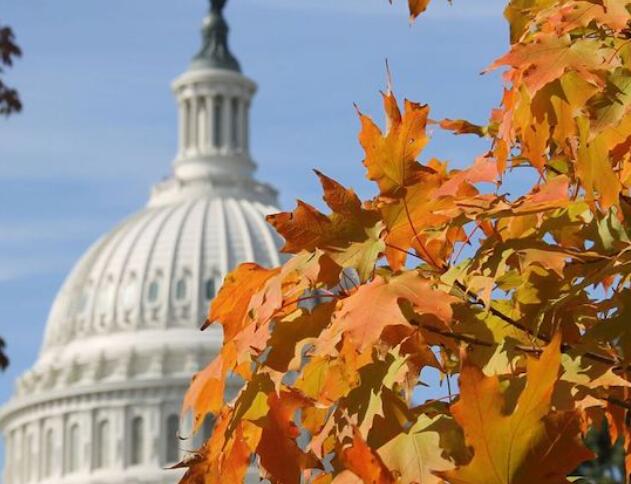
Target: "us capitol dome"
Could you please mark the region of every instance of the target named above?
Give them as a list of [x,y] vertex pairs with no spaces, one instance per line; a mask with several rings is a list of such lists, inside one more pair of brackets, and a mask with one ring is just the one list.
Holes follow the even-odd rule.
[[[0,411],[0,426],[6,446],[4,477],[5,484],[39,483],[70,484],[176,483],[182,472],[163,470],[199,445],[203,435],[189,441],[178,439],[180,403],[193,374],[208,363],[221,346],[221,331],[212,327],[202,333],[198,329],[225,274],[239,263],[252,260],[266,266],[278,265],[280,240],[265,221],[265,215],[277,210],[277,193],[272,187],[254,180],[255,165],[249,154],[248,112],[257,85],[241,73],[240,65],[227,46],[228,27],[222,14],[225,0],[212,0],[210,12],[203,24],[203,45],[188,69],[171,85],[179,110],[179,145],[171,177],[153,187],[147,206],[98,240],[81,258],[66,279],[51,308],[41,351],[35,365],[18,379],[13,397]],[[209,420],[202,433],[208,434],[212,424]]]

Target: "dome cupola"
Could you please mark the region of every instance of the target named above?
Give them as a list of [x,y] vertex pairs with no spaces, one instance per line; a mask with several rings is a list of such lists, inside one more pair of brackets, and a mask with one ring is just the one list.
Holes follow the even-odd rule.
[[179,120],[179,144],[174,166],[176,176],[183,181],[206,179],[220,185],[250,178],[255,168],[249,152],[249,108],[257,87],[255,83],[241,73],[239,64],[228,48],[228,26],[223,15],[226,0],[212,0],[209,14],[204,20],[202,49],[194,58],[188,70],[174,81],[172,88],[178,102]]

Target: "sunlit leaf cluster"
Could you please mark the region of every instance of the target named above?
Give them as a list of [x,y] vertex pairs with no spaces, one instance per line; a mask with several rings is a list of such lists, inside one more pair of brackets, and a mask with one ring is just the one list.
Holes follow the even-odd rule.
[[[242,482],[247,472],[255,472],[275,483],[560,483],[592,454],[582,442],[588,429],[607,421],[612,442],[622,439],[630,470],[631,260],[631,0],[512,0],[504,13],[510,25],[510,47],[489,69],[503,71],[504,89],[486,124],[454,119],[432,120],[429,106],[410,101],[398,102],[390,88],[383,95],[385,122],[383,127],[361,111],[359,141],[364,151],[363,172],[375,185],[375,197],[364,201],[351,189],[318,172],[327,208],[324,212],[300,200],[294,210],[267,218],[286,242],[283,251],[292,256],[279,268],[265,268],[250,263],[241,265],[227,277],[210,310],[207,322],[223,327],[224,344],[216,359],[196,375],[184,400],[183,415],[192,414],[196,430],[210,413],[217,419],[211,439],[183,462],[185,483]],[[424,156],[431,126],[488,140],[488,149],[473,160],[458,160],[457,170],[444,160]],[[412,18],[424,11],[430,2],[410,0]],[[515,177],[521,178],[523,192],[511,195],[508,186]]]

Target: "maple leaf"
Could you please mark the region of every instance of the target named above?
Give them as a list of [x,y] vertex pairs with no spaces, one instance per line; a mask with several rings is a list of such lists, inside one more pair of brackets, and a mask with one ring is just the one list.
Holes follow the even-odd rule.
[[431,0],[408,0],[411,19],[415,19],[417,17],[426,10]]
[[226,383],[226,378],[235,365],[237,358],[237,352],[236,345],[232,344],[225,344],[221,350],[220,354],[204,369],[193,377],[192,381],[184,397],[181,412],[184,417],[189,411],[193,411],[193,432],[198,431],[204,421],[204,418],[210,413],[218,413],[222,407],[224,400],[224,395]]
[[453,462],[444,458],[440,443],[441,435],[438,425],[432,428],[433,424],[439,423],[444,418],[439,416],[432,418],[422,414],[411,428],[405,432],[400,434],[379,449],[378,453],[391,471],[395,472],[401,482],[415,482],[427,484],[443,482],[433,473],[436,471],[447,471],[454,467]]
[[293,484],[301,481],[299,480],[303,469],[317,466],[316,461],[310,456],[301,450],[296,441],[300,432],[293,420],[295,411],[305,404],[305,399],[294,392],[285,391],[277,395],[273,392],[268,397],[269,411],[261,435],[260,441],[257,448],[257,452],[261,459],[261,465],[272,477],[273,482],[281,484]]
[[539,483],[568,482],[565,475],[593,455],[582,445],[578,417],[574,412],[552,412],[550,406],[552,394],[560,368],[560,333],[553,340],[544,350],[539,360],[528,358],[526,386],[519,396],[512,414],[505,414],[506,396],[501,390],[498,376],[487,377],[465,358],[460,375],[460,398],[451,410],[454,417],[464,430],[467,443],[473,447],[474,454],[472,460],[465,466],[437,474],[453,483]]
[[580,144],[577,152],[576,167],[577,175],[581,180],[587,194],[594,201],[599,200],[602,209],[607,211],[611,206],[618,205],[621,188],[620,180],[614,171],[609,160],[608,148],[602,135],[590,140],[588,122],[582,118],[579,122]]
[[544,183],[536,186],[526,195],[516,201],[512,208],[512,213],[517,214],[535,213],[542,211],[566,207],[569,203],[569,180],[567,176],[563,175],[559,175],[548,180]]
[[[607,418],[613,439],[624,438],[627,462],[631,464],[631,434],[626,427],[630,373],[624,370],[631,348],[628,326],[631,271],[631,176],[630,17],[626,3],[615,0],[510,0],[505,13],[511,27],[510,51],[490,67],[508,66],[500,107],[491,111],[488,124],[479,126],[460,119],[441,121],[442,128],[487,137],[490,144],[474,162],[457,171],[435,158],[421,164],[419,158],[428,141],[429,107],[406,100],[401,110],[390,88],[383,96],[386,124],[384,131],[360,112],[360,139],[367,176],[378,186],[378,195],[363,203],[355,192],[318,172],[329,214],[300,201],[294,211],[269,217],[293,256],[277,270],[246,264],[229,275],[208,316],[223,325],[224,345],[214,361],[194,377],[182,407],[193,414],[195,431],[208,412],[218,415],[219,423],[210,440],[184,462],[189,482],[241,481],[251,452],[256,453],[263,478],[280,483],[354,484],[362,482],[559,483],[583,460],[592,457],[580,442],[588,426]],[[439,400],[413,403],[427,381],[422,371],[429,365],[445,378],[460,371],[460,394],[455,404]],[[506,192],[507,164],[534,175],[537,181],[516,198]],[[409,1],[412,19],[427,8],[428,0]],[[238,375],[243,383],[236,393],[230,375]],[[562,347],[564,373],[559,376]],[[384,254],[389,266],[379,264]]]
[[262,289],[268,280],[279,273],[281,269],[266,269],[254,263],[244,263],[227,275],[219,292],[211,304],[207,322],[202,330],[210,323],[217,321],[221,323],[224,329],[224,336],[226,343],[232,339],[248,324],[247,314],[253,294]]
[[294,370],[298,369],[301,350],[304,346],[315,340],[321,332],[330,322],[335,306],[335,302],[320,303],[313,311],[299,310],[276,323],[269,343],[270,351],[265,361],[266,365],[278,371]]
[[414,103],[405,99],[403,115],[401,114],[394,94],[390,92],[383,95],[388,129],[385,135],[369,117],[360,113],[360,117],[362,128],[358,138],[365,152],[364,164],[368,171],[367,175],[370,180],[376,181],[383,196],[395,196],[407,186],[416,182],[421,174],[425,171],[423,166],[415,160],[428,141],[426,132],[429,110],[428,106]]
[[395,276],[387,280],[378,275],[370,283],[363,285],[353,294],[342,301],[334,314],[331,324],[321,335],[316,344],[316,352],[322,354],[336,354],[334,347],[344,334],[355,345],[359,352],[364,352],[376,342],[385,328],[391,325],[411,326],[400,306],[400,301],[406,301],[411,304],[415,313],[424,315],[440,324],[448,324],[452,316],[451,304],[457,299],[433,288],[431,282],[420,277],[416,271],[408,271]]
[[598,40],[584,39],[572,40],[569,34],[559,36],[555,33],[540,33],[531,42],[514,44],[510,52],[496,60],[487,70],[495,69],[503,65],[509,65],[523,72],[523,83],[528,88],[531,96],[547,84],[561,77],[566,70],[574,70],[588,76],[591,71],[603,69],[608,54],[599,48]]
[[209,441],[197,452],[171,468],[189,468],[179,483],[184,484],[220,484],[226,482],[243,482],[249,465],[250,456],[256,447],[261,435],[260,429],[249,422],[240,422],[227,440],[225,436],[230,419],[229,413],[222,413],[216,422],[216,427]]
[[[413,20],[426,10],[431,0],[408,0],[408,6],[410,14],[410,20]],[[391,5],[393,0],[388,0]]]
[[327,253],[336,263],[345,268],[354,267],[358,272],[362,280],[366,280],[373,271],[376,260],[386,247],[381,237],[383,225],[377,211],[364,209],[356,194],[320,172],[316,171],[324,190],[324,200],[333,211],[332,215],[326,216],[310,205],[298,200],[297,209],[290,213],[285,212],[268,216],[267,219],[285,239],[284,252],[297,253],[303,250],[312,251],[317,248]]
[[374,452],[366,443],[358,429],[353,429],[353,437],[352,444],[342,451],[343,460],[346,464],[348,469],[361,479],[363,483],[386,484],[394,484],[395,480],[390,471],[386,466],[378,453]]
[[587,27],[593,22],[601,26],[610,28],[620,31],[624,29],[631,18],[624,2],[619,2],[615,0],[602,0],[596,1],[576,0],[574,1],[568,1],[549,9],[542,11],[539,17],[547,23],[559,34],[563,34],[579,28]]
[[[454,171],[448,174],[444,164],[436,160],[430,161],[425,172],[413,183],[407,187],[404,194],[399,198],[382,201],[381,212],[387,229],[386,244],[386,257],[394,270],[400,270],[406,259],[406,250],[413,247],[418,255],[434,266],[441,267],[453,247],[454,242],[462,236],[458,226],[452,225],[450,230],[439,232],[455,219],[459,219],[462,224],[467,220],[462,217],[466,212],[482,212],[490,207],[492,199],[477,196],[478,192],[472,184],[482,182],[494,182],[497,176],[497,167],[492,161],[485,158],[479,158],[469,170]],[[441,246],[439,250],[432,251],[430,247],[430,235],[437,235],[436,242]],[[462,208],[468,201],[471,208]]]
[[440,121],[440,127],[446,130],[452,131],[456,134],[474,134],[480,137],[485,137],[488,133],[488,127],[476,125],[466,120],[460,120],[444,119]]

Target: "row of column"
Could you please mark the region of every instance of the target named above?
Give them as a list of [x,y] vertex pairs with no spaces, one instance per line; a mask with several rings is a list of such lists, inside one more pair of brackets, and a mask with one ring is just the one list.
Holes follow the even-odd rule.
[[[88,474],[103,469],[123,469],[139,465],[148,465],[157,469],[173,463],[174,457],[182,457],[179,449],[182,445],[175,434],[174,422],[179,421],[177,404],[164,410],[158,406],[138,408],[126,407],[78,412],[74,412],[59,416],[43,418],[7,431],[5,435],[6,461],[4,480],[7,484],[25,484],[39,482],[57,482],[64,476]],[[193,447],[194,442],[187,442],[186,447]]]
[[179,122],[180,156],[207,154],[213,154],[219,152],[227,152],[246,153],[248,149],[248,121],[249,101],[241,97],[235,96],[213,95],[209,94],[182,99],[179,108],[180,117]]

